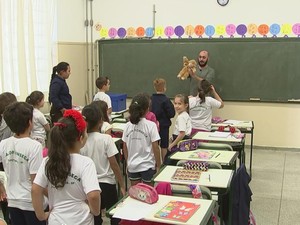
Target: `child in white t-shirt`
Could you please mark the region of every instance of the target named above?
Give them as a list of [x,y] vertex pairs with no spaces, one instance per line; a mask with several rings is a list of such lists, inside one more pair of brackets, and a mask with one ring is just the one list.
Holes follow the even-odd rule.
[[189,102],[188,101],[188,97],[184,95],[180,94],[179,94],[175,96],[174,101],[174,107],[177,113],[178,114],[176,119],[172,137],[172,143],[170,143],[167,153],[164,159],[164,164],[166,165],[173,164],[173,161],[169,159],[169,157],[172,153],[172,152],[176,151],[176,147],[178,143],[182,140],[191,138],[190,137],[190,136],[192,128],[191,119],[188,113]]
[[192,134],[193,134],[199,131],[210,131],[211,129],[212,113],[212,109],[215,108],[221,108],[225,105],[224,104],[221,98],[210,83],[210,82],[204,79],[205,80],[200,81],[199,83],[198,92],[198,96],[189,98],[189,103],[190,115],[192,122]]
[[[30,132],[32,128],[33,107],[27,103],[23,102],[16,102],[7,106],[4,112],[3,117],[9,127],[14,134],[15,135],[1,141],[0,146],[0,160],[3,164],[4,170],[7,176],[7,187],[6,194],[2,183],[0,181],[1,191],[0,195],[2,200],[7,194],[8,209],[12,224],[37,225],[46,225],[46,218],[40,220],[36,217],[32,203],[31,195],[32,183],[42,162],[42,145],[38,142],[30,138]],[[41,203],[40,210],[43,210],[43,199],[41,199]]]
[[30,104],[34,107],[33,114],[33,127],[30,135],[32,139],[39,141],[42,145],[44,147],[45,147],[46,133],[50,131],[50,126],[44,115],[39,109],[43,107],[44,105],[44,95],[42,92],[38,91],[34,91],[26,98],[26,102]]
[[[95,162],[97,173],[99,185],[102,191],[101,198],[101,209],[109,209],[118,202],[118,197],[116,185],[116,179],[119,184],[122,196],[126,195],[125,194],[125,186],[121,172],[120,167],[116,159],[116,156],[119,152],[111,136],[107,134],[100,133],[99,128],[102,123],[102,116],[97,102],[93,102],[82,109],[82,115],[86,118],[88,130],[88,137],[87,141],[85,145],[80,151],[81,154],[89,157]],[[94,217],[95,223],[98,225],[103,223],[101,215]],[[118,224],[120,220],[116,218],[111,218],[111,224]]]
[[110,96],[105,93],[108,92],[110,88],[110,81],[108,77],[105,77],[101,76],[96,79],[96,85],[98,89],[98,93],[94,96],[93,101],[101,100],[106,102],[108,107],[107,113],[108,113],[109,120],[111,120],[112,106],[112,104]]
[[[94,162],[88,157],[79,154],[80,150],[84,145],[87,139],[86,127],[86,123],[80,112],[73,110],[65,110],[63,117],[59,121],[55,123],[49,134],[49,146],[48,157],[44,159],[34,181],[32,188],[32,200],[36,215],[40,220],[44,220],[48,219],[48,224],[55,225],[69,224],[94,225],[94,216],[100,215],[100,193],[101,189],[99,188],[96,170]],[[42,200],[46,188],[48,193],[50,213],[45,213],[42,209]]]
[[130,121],[126,124],[123,134],[122,139],[124,143],[123,148],[125,159],[127,160],[128,176],[131,182],[131,185],[134,185],[140,182],[143,182],[147,184],[151,184],[151,180],[154,175],[160,168],[161,164],[160,157],[160,153],[158,143],[160,139],[159,133],[155,123],[146,119],[145,116],[149,109],[149,97],[145,94],[137,94],[132,100],[129,110],[130,117],[129,118]]

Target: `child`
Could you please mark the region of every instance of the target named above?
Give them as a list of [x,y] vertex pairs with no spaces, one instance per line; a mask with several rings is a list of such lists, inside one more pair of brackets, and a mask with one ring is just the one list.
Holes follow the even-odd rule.
[[99,101],[94,101],[97,102],[99,106],[100,112],[102,115],[102,120],[103,120],[102,124],[100,128],[100,132],[104,134],[107,134],[112,135],[112,126],[109,122],[108,111],[108,106],[106,102],[101,100]]
[[169,164],[173,164],[174,162],[168,158],[171,154],[174,149],[176,149],[177,144],[182,140],[187,139],[189,139],[189,137],[191,133],[192,127],[191,123],[191,119],[188,113],[189,102],[188,101],[188,97],[184,95],[180,94],[179,94],[175,96],[174,102],[174,106],[176,111],[178,115],[176,120],[175,125],[173,132],[173,140],[171,144],[169,145],[167,153],[164,159],[164,164],[168,165]]
[[42,144],[43,147],[45,147],[46,132],[50,132],[50,126],[43,113],[41,113],[39,109],[43,107],[44,105],[44,95],[42,92],[38,91],[34,91],[26,98],[26,102],[30,104],[34,107],[33,114],[33,127],[31,133],[31,138],[38,141]]
[[158,78],[153,81],[153,84],[157,94],[153,94],[151,98],[152,102],[152,104],[151,111],[155,114],[160,126],[159,134],[161,138],[160,145],[162,158],[163,160],[167,152],[167,149],[169,145],[169,128],[171,125],[171,120],[175,115],[175,111],[174,106],[168,97],[164,94],[166,90],[166,82],[163,78]]
[[148,111],[149,107],[149,100],[145,94],[137,94],[132,100],[129,110],[130,117],[129,118],[130,121],[125,126],[122,139],[124,143],[123,148],[125,159],[127,160],[128,176],[131,182],[131,185],[134,185],[142,181],[147,184],[150,184],[154,174],[159,170],[161,164],[158,143],[160,139],[157,128],[154,122],[145,119],[145,116]]
[[[19,225],[35,225],[46,224],[45,220],[42,222],[38,220],[35,214],[32,203],[31,194],[32,183],[42,162],[42,145],[38,142],[30,138],[30,134],[32,127],[33,107],[27,103],[23,102],[16,102],[7,106],[3,116],[11,131],[15,133],[15,135],[0,142],[0,160],[3,164],[5,172],[7,176],[7,192],[8,210],[11,218],[12,224]],[[43,212],[43,201],[41,200],[41,209]]]
[[[86,123],[79,111],[73,110],[66,110],[63,116],[52,128],[49,135],[49,151],[48,157],[44,159],[35,179],[32,188],[32,200],[36,215],[40,220],[44,220],[48,219],[48,224],[54,225],[71,224],[94,225],[93,215],[96,216],[100,214],[100,189],[98,184],[96,171],[94,162],[89,158],[79,154],[80,149],[84,146],[87,138],[86,127]],[[42,201],[45,188],[48,192],[50,213],[45,213],[42,209]]]
[[17,101],[16,96],[13,94],[9,92],[5,92],[1,94],[0,95],[0,141],[1,141],[7,138],[12,136],[13,134],[3,118],[3,112],[5,111],[5,107],[9,105],[9,104]]
[[[82,115],[86,118],[88,130],[88,138],[86,144],[80,151],[81,154],[92,158],[95,163],[96,167],[99,185],[102,191],[101,198],[101,209],[109,209],[118,202],[118,196],[116,186],[116,179],[121,187],[121,192],[124,197],[125,193],[125,186],[119,165],[116,159],[116,155],[119,153],[113,140],[111,136],[106,134],[99,133],[99,128],[102,123],[102,118],[100,110],[97,102],[94,102],[89,105],[83,108]],[[100,215],[94,218],[97,225],[102,223],[101,212]],[[116,218],[111,218],[111,224],[118,224],[120,220]]]
[[106,94],[107,91],[109,91],[110,85],[110,79],[109,81],[108,77],[101,77],[101,76],[96,79],[96,85],[99,90],[97,94],[94,97],[93,101],[101,100],[106,102],[108,106],[108,110],[107,111],[109,119],[110,120],[111,120],[112,106],[111,100],[109,96],[109,95]]
[[[206,80],[202,80],[199,84],[198,91],[198,96],[189,98],[190,118],[191,116],[192,124],[192,134],[193,134],[199,131],[210,131],[211,129],[212,113],[212,109],[215,108],[222,108],[224,105],[223,101],[210,83],[210,82]],[[207,95],[211,95],[213,97],[211,97]]]

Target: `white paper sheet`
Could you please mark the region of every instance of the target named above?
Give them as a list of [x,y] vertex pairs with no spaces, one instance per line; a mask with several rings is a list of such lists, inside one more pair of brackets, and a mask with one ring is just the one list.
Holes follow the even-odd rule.
[[125,203],[127,204],[121,204],[120,206],[116,207],[116,210],[113,216],[113,217],[123,219],[135,221],[145,218],[148,215],[155,209],[155,204],[149,204],[137,201],[129,201]]
[[227,120],[223,122],[223,124],[234,125],[236,125],[244,121],[234,120]]
[[213,137],[225,138],[230,137],[228,136],[232,133],[228,132],[221,132],[215,131],[217,132],[213,132],[208,136]]

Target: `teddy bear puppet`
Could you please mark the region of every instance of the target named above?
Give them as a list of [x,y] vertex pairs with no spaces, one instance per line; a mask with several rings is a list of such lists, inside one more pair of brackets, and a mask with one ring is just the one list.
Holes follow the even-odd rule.
[[193,72],[194,73],[196,72],[196,68],[197,64],[195,60],[188,60],[188,59],[185,55],[183,58],[183,67],[177,76],[178,78],[182,80],[185,80],[190,76],[189,73],[190,68]]

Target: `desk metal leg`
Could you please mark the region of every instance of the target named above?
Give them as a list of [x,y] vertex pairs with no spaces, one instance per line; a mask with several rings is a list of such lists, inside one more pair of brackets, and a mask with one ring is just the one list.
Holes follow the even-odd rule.
[[251,138],[250,153],[250,176],[252,179],[252,160],[253,146],[253,129],[251,129]]

